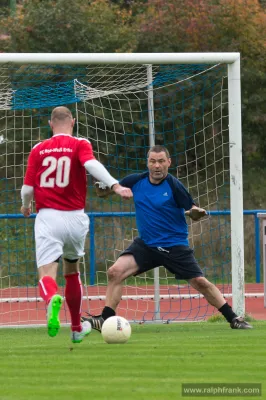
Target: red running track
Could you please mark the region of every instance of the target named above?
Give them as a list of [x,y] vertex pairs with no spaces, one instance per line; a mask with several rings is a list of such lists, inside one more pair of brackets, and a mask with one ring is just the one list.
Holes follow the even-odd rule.
[[[37,288],[7,288],[5,289],[0,289],[0,326],[4,325],[45,324],[46,314],[44,302],[36,300],[39,297]],[[203,320],[218,312],[215,308],[209,305],[204,298],[193,298],[193,295],[197,295],[197,292],[187,285],[181,286],[173,285],[168,287],[163,285],[160,289],[161,300],[160,307],[160,314],[162,320],[187,321]],[[125,287],[123,296],[127,296],[127,300],[121,300],[117,314],[125,317],[130,320],[143,321],[150,321],[154,319],[154,301],[149,299],[141,298],[143,296],[152,296],[153,292],[153,286],[146,286],[144,287]],[[266,320],[266,308],[264,308],[263,284],[246,284],[245,289],[246,296],[245,299],[246,312],[256,319],[261,320]],[[105,294],[106,287],[94,287],[87,287],[90,300],[83,300],[83,310],[89,310],[94,314],[99,314],[104,306],[104,299],[102,298]],[[61,320],[63,324],[69,322],[69,315],[65,305],[61,311]],[[217,285],[224,295],[232,293],[230,285]],[[17,298],[24,298],[26,301],[13,301]],[[136,301],[131,298],[135,296],[139,296]],[[28,298],[34,299],[34,301],[27,301]],[[231,297],[227,300],[231,305]],[[192,297],[186,298],[189,293]],[[176,298],[177,294],[181,298]],[[60,293],[63,294],[63,288]],[[12,303],[9,299],[13,299]]]

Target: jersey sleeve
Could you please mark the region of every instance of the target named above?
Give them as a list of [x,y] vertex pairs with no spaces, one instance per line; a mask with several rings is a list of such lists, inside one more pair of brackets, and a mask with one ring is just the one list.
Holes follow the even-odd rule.
[[35,181],[37,170],[37,156],[36,152],[33,147],[30,153],[28,159],[26,171],[24,179],[24,185],[33,186],[35,186]]
[[135,184],[140,180],[143,179],[144,175],[146,176],[146,172],[145,174],[139,174],[135,173],[137,174],[132,174],[127,176],[123,178],[119,181],[120,185],[121,185],[128,188],[132,189]]
[[171,183],[174,198],[178,208],[182,208],[186,210],[190,210],[192,206],[192,205],[196,205],[192,197],[188,191],[182,183],[177,179],[173,177],[172,176]]
[[79,147],[78,156],[81,163],[83,165],[88,161],[96,159],[95,158],[93,152],[92,146],[90,142],[86,139],[82,140],[80,140]]

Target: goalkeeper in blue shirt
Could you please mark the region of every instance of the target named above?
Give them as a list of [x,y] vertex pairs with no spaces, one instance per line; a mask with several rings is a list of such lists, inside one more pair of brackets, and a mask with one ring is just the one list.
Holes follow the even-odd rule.
[[[132,189],[136,215],[136,219],[139,235],[127,249],[121,253],[118,259],[107,271],[108,281],[105,306],[100,316],[81,317],[83,321],[88,320],[91,324],[93,329],[100,331],[104,320],[114,315],[121,298],[123,281],[128,277],[146,272],[159,266],[163,266],[175,275],[176,279],[187,280],[191,286],[203,295],[209,304],[217,308],[229,323],[232,329],[247,329],[253,327],[241,317],[235,314],[217,287],[206,279],[195,258],[192,250],[189,246],[188,237],[188,228],[185,216],[189,216],[193,220],[198,220],[207,214],[205,210],[197,207],[189,193],[180,181],[167,172],[172,162],[168,151],[164,146],[156,145],[149,150],[147,162],[148,172],[128,175],[120,181],[121,185]],[[110,190],[97,182],[96,189],[98,196],[103,197],[109,195]]]

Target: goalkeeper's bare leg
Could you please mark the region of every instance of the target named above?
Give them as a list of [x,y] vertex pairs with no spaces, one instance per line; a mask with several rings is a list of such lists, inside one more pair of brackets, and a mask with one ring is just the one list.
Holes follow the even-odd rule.
[[[108,271],[108,283],[106,297],[106,304],[101,315],[97,316],[93,316],[90,318],[83,318],[83,320],[87,320],[92,324],[92,328],[101,331],[102,323],[108,318],[115,315],[115,311],[121,299],[122,293],[122,282],[127,278],[138,273],[139,271],[139,267],[136,262],[134,256],[130,254],[123,254]],[[237,316],[233,311],[231,307],[225,300],[218,288],[202,276],[192,278],[187,280],[191,285],[193,287],[202,294],[210,304],[218,309],[229,323],[232,329],[248,329],[253,327],[245,321],[242,316]]]
[[108,284],[106,294],[106,306],[116,310],[117,307],[121,299],[122,295],[123,281],[127,278],[134,275],[138,272],[139,268],[133,256],[129,254],[121,256],[114,264],[109,268],[107,272],[108,278]]
[[225,300],[221,292],[215,285],[208,281],[205,277],[201,276],[202,277],[198,277],[190,279],[189,282],[191,286],[202,294],[208,302],[211,305],[218,309],[223,315],[228,322],[229,322],[232,329],[249,329],[253,327],[246,322],[243,318],[236,315],[230,306]]
[[107,287],[106,296],[105,307],[104,307],[101,315],[81,318],[82,321],[89,321],[93,329],[100,331],[104,321],[110,317],[116,315],[116,309],[121,299],[122,295],[123,285],[123,281],[127,278],[136,274],[140,270],[132,254],[125,254],[118,258],[118,260],[109,268],[107,272],[108,278],[108,283]]

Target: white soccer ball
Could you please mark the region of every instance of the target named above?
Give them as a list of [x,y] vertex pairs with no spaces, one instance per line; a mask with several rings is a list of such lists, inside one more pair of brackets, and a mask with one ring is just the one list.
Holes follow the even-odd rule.
[[104,321],[101,331],[103,339],[106,343],[111,344],[126,343],[129,339],[131,335],[131,327],[129,323],[125,318],[118,316],[113,316]]

